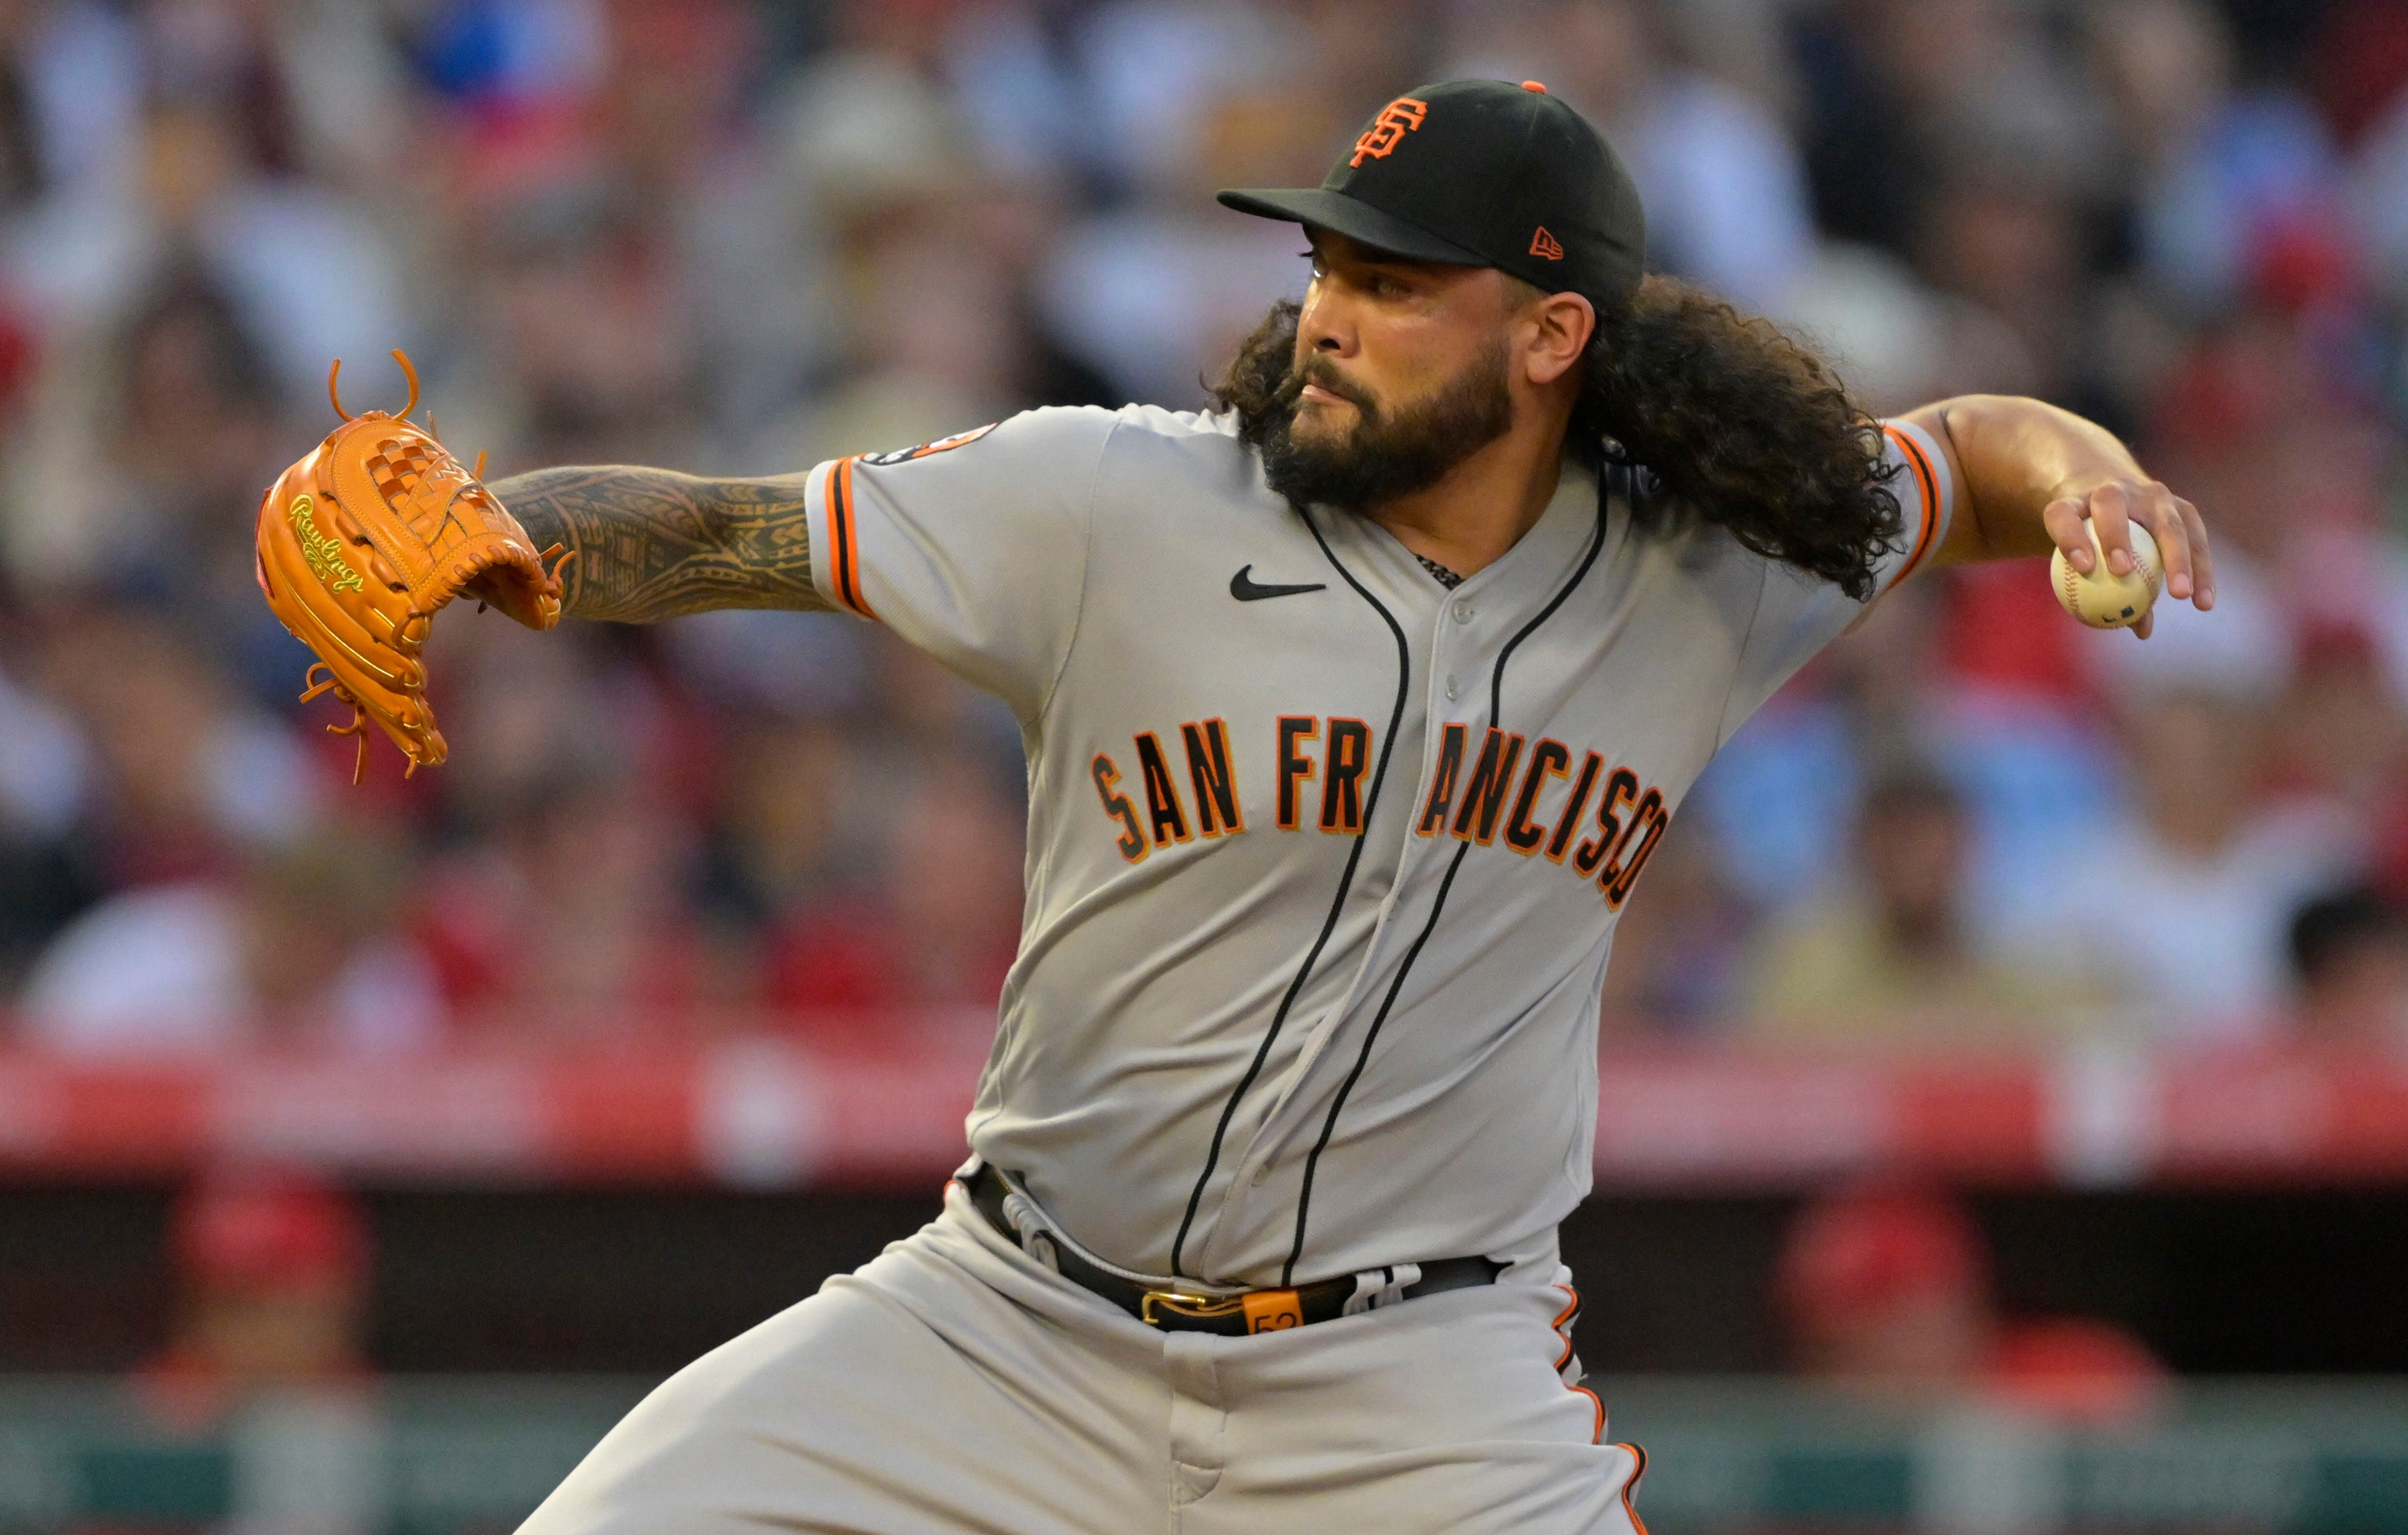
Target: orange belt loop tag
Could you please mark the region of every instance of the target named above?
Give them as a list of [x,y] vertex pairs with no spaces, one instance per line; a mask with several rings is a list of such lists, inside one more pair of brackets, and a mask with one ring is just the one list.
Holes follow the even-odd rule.
[[1250,1291],[1241,1298],[1249,1334],[1297,1327],[1303,1324],[1299,1293],[1293,1289]]

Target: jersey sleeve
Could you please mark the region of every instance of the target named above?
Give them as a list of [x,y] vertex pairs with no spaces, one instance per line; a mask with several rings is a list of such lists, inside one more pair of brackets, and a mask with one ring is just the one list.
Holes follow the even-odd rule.
[[976,685],[1003,698],[1025,720],[1040,712],[1067,660],[1083,594],[1096,475],[1117,417],[1101,409],[1048,408],[912,449],[835,460],[813,468],[807,480],[814,585],[832,607],[884,624]]
[[[1790,677],[1861,615],[1869,604],[1855,600],[1831,582],[1778,561],[1765,560],[1759,597],[1742,644],[1720,733],[1725,740]],[[1901,537],[1875,566],[1876,597],[1925,565],[1946,537],[1956,497],[1946,457],[1929,433],[1909,422],[1883,421],[1884,460],[1892,472],[1888,482],[1901,509]]]

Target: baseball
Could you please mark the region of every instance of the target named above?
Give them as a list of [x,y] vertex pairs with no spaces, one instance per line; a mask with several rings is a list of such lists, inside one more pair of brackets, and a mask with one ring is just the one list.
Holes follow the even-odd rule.
[[2118,577],[2111,572],[2100,546],[2095,523],[2086,519],[2085,525],[2097,559],[2093,572],[2086,575],[2073,570],[2061,548],[2051,558],[2052,589],[2066,610],[2085,624],[2096,628],[2128,628],[2147,614],[2161,586],[2163,572],[2160,553],[2150,533],[2137,522],[2128,525],[2135,567],[2128,575]]

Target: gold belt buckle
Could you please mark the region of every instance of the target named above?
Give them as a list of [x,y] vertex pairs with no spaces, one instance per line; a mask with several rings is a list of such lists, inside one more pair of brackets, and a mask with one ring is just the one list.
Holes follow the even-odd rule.
[[1239,1310],[1240,1298],[1216,1298],[1200,1294],[1167,1289],[1151,1289],[1143,1293],[1140,1304],[1140,1319],[1152,1326],[1162,1326],[1163,1317],[1157,1314],[1157,1306],[1169,1314],[1192,1319],[1208,1319],[1227,1315]]
[[1149,1326],[1164,1325],[1156,1307],[1168,1315],[1210,1321],[1232,1315],[1243,1315],[1248,1334],[1290,1328],[1302,1325],[1300,1296],[1295,1289],[1258,1290],[1220,1298],[1166,1289],[1146,1290],[1141,1298],[1140,1317]]

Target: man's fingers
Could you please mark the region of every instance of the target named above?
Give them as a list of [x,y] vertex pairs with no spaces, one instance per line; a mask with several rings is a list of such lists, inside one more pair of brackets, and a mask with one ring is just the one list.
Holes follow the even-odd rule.
[[2144,640],[2149,638],[2153,629],[2154,611],[2142,614],[2140,619],[2129,627],[2129,631],[2139,639]]
[[2052,502],[2042,509],[2043,525],[2052,540],[2064,554],[2070,567],[2078,573],[2087,575],[2094,569],[2095,558],[2084,513],[2084,501],[2067,496]]
[[2185,528],[2193,569],[2193,587],[2192,599],[2199,610],[2207,610],[2213,607],[2214,598],[2214,581],[2208,533],[2198,509],[2186,500],[2177,497],[2173,504]]
[[2112,481],[2094,489],[2088,498],[2089,516],[2109,572],[2120,577],[2130,573],[2134,567],[2128,532],[2130,500],[2124,483]]
[[[2188,599],[2203,610],[2214,606],[2214,585],[2206,528],[2194,504],[2174,495],[2161,481],[2108,481],[2081,496],[2058,498],[2042,509],[2044,529],[2075,571],[2086,575],[2098,568],[2101,559],[2108,572],[2124,577],[2137,567],[2129,530],[2135,521],[2149,530],[2158,548],[2167,594],[2177,600]],[[2145,638],[2150,627],[2145,620],[2133,627],[2136,635]]]
[[2192,557],[2187,528],[2180,517],[2171,492],[2163,484],[2153,481],[2143,490],[2143,509],[2138,519],[2148,528],[2158,547],[2167,593],[2178,600],[2192,595]]

